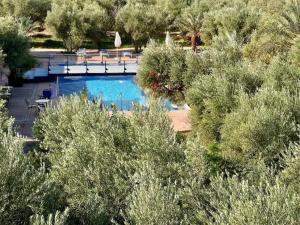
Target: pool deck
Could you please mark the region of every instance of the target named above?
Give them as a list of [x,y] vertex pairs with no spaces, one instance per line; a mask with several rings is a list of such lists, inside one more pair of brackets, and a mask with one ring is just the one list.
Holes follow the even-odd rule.
[[26,98],[32,104],[34,104],[35,100],[39,98],[43,90],[49,88],[50,83],[44,82],[46,83],[28,83],[23,85],[23,87],[17,87],[13,88],[12,95],[8,103],[8,110],[10,114],[15,120],[15,124],[18,131],[22,136],[29,138],[33,137],[32,129],[33,123],[37,115],[33,110],[28,110],[25,101]]
[[[15,123],[20,134],[24,136],[29,139],[33,138],[32,126],[37,114],[33,112],[28,110],[25,102],[25,98],[28,99],[33,104],[38,97],[42,93],[43,89],[47,89],[51,83],[43,82],[45,83],[27,83],[22,86],[24,87],[18,87],[13,89],[12,95],[9,101],[8,105],[8,109],[11,116],[15,119]],[[168,114],[172,123],[174,130],[178,132],[188,132],[191,130],[191,126],[189,118],[189,111],[182,110],[178,110],[174,111],[169,111]]]
[[[119,58],[114,55],[108,57],[104,57],[100,56],[98,50],[87,50],[87,57],[82,57],[75,55],[64,55],[61,49],[52,49],[48,50],[38,49],[32,49],[31,54],[36,58],[39,63],[39,66],[27,72],[25,77],[29,79],[36,77],[47,77],[48,75],[75,74],[102,74],[106,73],[110,74],[129,73],[136,73],[138,68],[139,56],[130,56],[124,55],[123,56],[124,52],[133,51],[132,49],[124,49],[120,50],[120,54]],[[116,50],[110,50],[110,52],[116,54]]]

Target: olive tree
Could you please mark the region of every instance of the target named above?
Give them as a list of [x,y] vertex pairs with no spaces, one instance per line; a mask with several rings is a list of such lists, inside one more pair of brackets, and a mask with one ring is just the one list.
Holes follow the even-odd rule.
[[299,178],[300,164],[300,159],[299,161],[300,155],[300,149],[298,144],[296,145],[290,147],[290,148],[285,155],[284,169],[281,173],[280,175],[280,179],[283,184],[287,185],[290,190],[294,192],[299,196],[300,194],[300,190],[298,184],[300,182]]
[[83,42],[84,36],[84,27],[81,21],[81,11],[77,2],[78,1],[63,1],[65,2],[57,1],[53,1],[51,8],[51,11],[49,11],[46,20],[46,24],[49,29],[53,32],[55,36],[62,39],[65,47],[68,52],[75,50],[80,47]]
[[124,219],[122,212],[127,206],[127,197],[131,193],[133,184],[132,177],[142,169],[145,162],[155,170],[155,176],[161,180],[176,179],[184,156],[181,145],[177,142],[175,133],[171,126],[167,116],[161,108],[151,108],[147,111],[137,108],[130,119],[121,114],[105,111],[99,111],[99,103],[89,103],[84,99],[75,96],[68,99],[61,99],[56,107],[47,109],[35,124],[35,135],[41,142],[41,147],[47,151],[48,159],[51,164],[50,176],[52,181],[63,188],[70,211],[70,219],[80,224],[107,224],[111,219],[121,223]]
[[69,0],[62,2],[58,0],[53,0],[51,10],[47,15],[46,22],[47,27],[53,32],[55,36],[62,39],[65,47],[68,52],[71,52],[78,49],[81,46],[85,39],[91,39],[97,48],[101,42],[101,38],[106,34],[106,31],[112,28],[113,23],[113,19],[109,14],[109,7],[105,4],[101,4],[95,0],[77,1],[73,1]]
[[268,165],[273,166],[280,163],[285,149],[292,143],[298,141],[298,132],[297,125],[299,122],[299,96],[290,94],[287,90],[277,91],[268,88],[264,88],[253,98],[245,96],[241,97],[238,109],[230,114],[226,116],[221,132],[222,139],[221,143],[221,147],[224,157],[238,166],[244,167],[251,166],[256,160],[261,159]]
[[286,185],[282,183],[276,178],[274,182],[270,182],[267,176],[262,177],[259,184],[253,184],[247,180],[240,180],[237,176],[225,179],[219,176],[219,177],[212,179],[208,195],[209,196],[209,201],[212,207],[210,211],[211,215],[211,218],[207,224],[246,224],[244,223],[253,224],[297,224],[299,220],[298,205],[299,196],[295,192],[289,191]]
[[113,28],[114,20],[110,14],[110,8],[106,8],[100,5],[97,1],[91,1],[93,0],[89,1],[84,1],[81,13],[80,14],[82,23],[84,23],[84,37],[91,40],[93,43],[95,47],[99,47],[101,43],[101,39],[105,36],[107,31]]
[[[283,1],[273,2],[269,3],[267,9],[262,12],[261,19],[258,25],[258,30],[252,34],[251,41],[245,48],[245,56],[249,57],[253,59],[257,59],[258,58],[268,63],[271,61],[274,56],[286,54],[294,43],[297,42],[297,35],[299,35],[299,28],[300,23],[299,16],[300,4],[298,0],[294,0],[290,1]],[[291,51],[295,51],[295,47],[294,49]]]
[[167,29],[174,29],[174,23],[176,20],[181,14],[181,13],[187,6],[188,5],[186,0],[159,0],[161,1],[157,1],[158,6],[162,9],[163,12],[166,17],[164,18],[166,21]]
[[117,22],[117,26],[124,28],[125,32],[129,34],[131,38],[136,51],[141,50],[141,47],[145,46],[150,39],[158,37],[165,29],[165,24],[163,15],[162,11],[158,5],[157,5],[155,0],[149,0],[151,1],[143,0],[128,0],[125,6],[120,9],[117,16],[116,20]]
[[25,32],[21,28],[20,24],[17,20],[12,17],[0,17],[0,45],[5,55],[5,63],[11,71],[11,75],[9,78],[11,83],[13,84],[17,83],[13,81],[15,81],[22,75],[18,73],[18,69],[27,69],[33,67],[36,62],[30,54],[30,41],[28,37],[26,37]]
[[58,211],[57,210],[55,214],[49,214],[47,218],[46,218],[42,215],[36,214],[30,218],[30,224],[33,225],[64,225],[68,224],[67,221],[69,212],[68,208],[62,213]]
[[9,118],[5,109],[4,108],[4,103],[0,100],[0,174],[1,178],[0,185],[0,192],[1,196],[0,205],[0,220],[1,224],[27,224],[31,215],[38,212],[44,213],[42,205],[49,189],[48,185],[45,181],[46,177],[44,167],[42,164],[36,167],[33,163],[33,161],[29,155],[24,154],[23,149],[24,143],[24,139],[16,134],[12,127],[13,127],[13,120]]
[[43,27],[47,13],[50,10],[51,6],[51,0],[3,0],[1,1],[2,3],[1,12],[5,15],[9,16],[13,16],[17,18],[26,18],[30,19],[33,23],[39,25],[37,26]]
[[141,87],[149,89],[154,93],[159,96],[171,97],[175,100],[180,100],[184,99],[184,72],[186,67],[185,60],[185,50],[175,45],[171,46],[167,46],[152,42],[145,50],[137,75],[138,81]]
[[129,200],[129,204],[127,209],[126,224],[135,224],[139,225],[146,224],[152,225],[159,224],[164,224],[168,225],[175,224],[180,224],[183,217],[179,203],[180,199],[177,189],[175,185],[168,182],[162,181],[154,176],[155,172],[151,171],[155,168],[148,167],[146,166],[140,173],[135,175],[134,180],[135,185],[133,187],[133,191],[130,196]]
[[192,123],[195,130],[201,134],[201,138],[204,144],[208,145],[220,140],[221,136],[220,130],[224,122],[224,119],[226,115],[231,113],[238,105],[237,97],[241,91],[251,94],[256,92],[257,89],[262,85],[263,79],[259,72],[262,68],[259,66],[249,67],[247,63],[239,63],[235,65],[225,65],[219,69],[215,68],[212,68],[212,73],[208,74],[202,74],[198,75],[191,87],[187,93],[187,100],[192,109],[191,113]]

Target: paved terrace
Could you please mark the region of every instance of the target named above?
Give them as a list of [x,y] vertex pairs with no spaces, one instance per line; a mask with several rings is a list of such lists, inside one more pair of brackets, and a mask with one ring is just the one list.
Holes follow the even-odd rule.
[[33,104],[38,97],[42,92],[45,89],[49,88],[50,83],[44,83],[30,83],[26,84],[25,83],[23,87],[17,87],[13,88],[12,95],[8,103],[8,109],[11,116],[15,119],[15,123],[20,134],[26,137],[31,138],[32,138],[32,130],[33,122],[36,118],[37,114],[32,111],[28,110],[25,100],[26,99],[31,103]]
[[[22,87],[14,88],[8,106],[9,112],[14,119],[15,117],[16,125],[21,135],[29,138],[33,138],[32,126],[37,114],[29,111],[27,108],[25,101],[25,98],[29,100],[33,104],[43,90],[49,88],[50,83],[44,82],[46,83],[27,83]],[[173,111],[167,112],[172,122],[172,126],[174,127],[175,131],[183,132],[187,132],[191,130],[190,122],[188,116],[188,111],[183,111],[177,110],[179,111]]]
[[71,74],[98,74],[107,73],[112,74],[125,73],[136,73],[140,56],[135,54],[132,49],[123,49],[119,51],[113,50],[109,50],[109,53],[101,53],[97,50],[89,50],[86,52],[86,56],[70,55],[65,55],[58,49],[43,50],[37,49],[32,49],[31,52],[33,56],[37,59],[39,63],[39,67],[33,69],[24,75],[29,79],[36,77],[44,77],[48,75],[48,73],[53,75],[70,73]]

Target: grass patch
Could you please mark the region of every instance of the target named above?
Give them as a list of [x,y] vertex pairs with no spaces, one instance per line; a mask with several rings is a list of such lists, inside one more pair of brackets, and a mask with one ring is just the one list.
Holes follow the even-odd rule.
[[37,48],[64,48],[62,40],[56,38],[50,37],[32,37],[31,39],[32,43],[32,47]]
[[[64,49],[63,42],[62,40],[51,36],[34,36],[30,38],[32,42],[32,47],[37,48],[60,48]],[[104,38],[103,38],[101,43],[99,47],[99,49],[113,49],[115,48],[114,43],[114,37],[106,37]],[[89,40],[85,40],[83,43],[82,48],[90,49],[94,49],[96,48],[93,43]],[[132,48],[133,46],[130,41],[131,40],[125,39],[123,40],[122,41],[122,47],[125,48]]]
[[[63,42],[61,39],[53,37],[54,36],[47,36],[37,35],[39,36],[35,36],[31,37],[32,43],[32,47],[37,48],[43,48],[47,49],[52,48],[64,49]],[[115,37],[113,36],[107,36],[103,38],[102,39],[100,45],[98,49],[115,49],[114,42]],[[186,39],[182,38],[174,38],[174,42],[180,45],[181,46],[190,46],[190,41]],[[122,48],[132,48],[134,47],[131,42],[132,41],[128,38],[122,38]],[[97,49],[94,45],[91,40],[85,40],[82,45],[81,47],[83,48],[90,49]],[[164,37],[163,35],[156,39],[159,43],[164,43],[165,39],[165,35]]]

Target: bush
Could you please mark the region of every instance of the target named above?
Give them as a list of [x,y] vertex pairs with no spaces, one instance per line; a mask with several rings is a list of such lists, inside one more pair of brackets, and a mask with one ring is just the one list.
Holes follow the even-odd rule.
[[183,75],[186,67],[185,60],[185,51],[181,48],[177,46],[168,46],[162,45],[152,42],[148,46],[144,53],[137,75],[138,81],[141,87],[151,90],[155,94],[159,96],[169,97],[175,100],[179,101],[184,99],[184,90]]
[[298,201],[300,197],[293,192],[288,191],[287,187],[277,179],[274,184],[269,182],[267,177],[261,178],[259,185],[254,185],[245,180],[239,180],[238,177],[228,178],[226,179],[219,177],[214,179],[213,178],[208,195],[210,196],[209,201],[212,207],[211,214],[211,218],[207,224],[246,224],[244,223],[253,224],[297,224],[299,220],[299,206]]
[[179,197],[176,191],[176,186],[173,184],[162,182],[158,179],[157,179],[152,170],[154,169],[145,167],[144,171],[143,171],[135,176],[135,181],[136,185],[133,186],[133,191],[130,197],[127,212],[127,219],[126,224],[135,224],[139,225],[146,224],[152,225],[159,224],[164,224],[169,225],[176,224],[180,224],[182,217],[179,202]]
[[188,91],[187,96],[187,100],[192,109],[191,114],[192,121],[195,131],[199,132],[202,142],[206,145],[213,143],[220,140],[220,129],[223,124],[223,121],[226,115],[232,112],[238,106],[237,97],[240,92],[245,92],[253,95],[262,84],[263,79],[258,72],[262,69],[259,65],[254,69],[248,66],[247,63],[240,63],[234,66],[229,65],[225,66],[221,69],[213,69],[211,74],[198,76],[192,86]]
[[221,147],[224,157],[238,165],[244,166],[254,164],[260,158],[264,160],[267,165],[278,164],[289,144],[295,142],[299,141],[298,136],[299,132],[297,127],[299,123],[299,95],[293,96],[287,90],[276,91],[271,88],[263,88],[256,96],[252,97],[244,96],[240,97],[239,107],[233,112],[227,115],[224,121],[224,124],[221,130],[222,135]]
[[127,196],[130,195],[133,184],[130,178],[142,168],[146,161],[151,168],[155,169],[156,177],[163,180],[171,179],[176,180],[178,176],[178,171],[184,159],[182,147],[176,140],[176,135],[171,126],[167,116],[161,108],[151,107],[148,112],[138,108],[134,111],[131,120],[122,115],[99,110],[100,106],[96,104],[90,104],[84,99],[74,96],[68,99],[61,99],[56,107],[47,109],[46,111],[35,124],[35,132],[42,142],[40,146],[48,151],[48,158],[51,164],[50,179],[63,188],[70,210],[70,218],[77,223],[106,224],[112,219],[119,222],[123,222],[122,210],[126,208]]
[[13,123],[12,119],[9,118],[5,112],[2,102],[0,102],[0,174],[1,178],[0,183],[0,192],[1,196],[0,205],[0,224],[28,224],[30,216],[37,212],[44,213],[45,209],[43,203],[51,186],[46,181],[46,176],[44,167],[40,160],[38,166],[33,165],[33,161],[29,155],[23,153],[24,139],[16,135],[12,127]]

